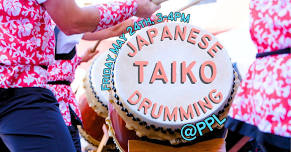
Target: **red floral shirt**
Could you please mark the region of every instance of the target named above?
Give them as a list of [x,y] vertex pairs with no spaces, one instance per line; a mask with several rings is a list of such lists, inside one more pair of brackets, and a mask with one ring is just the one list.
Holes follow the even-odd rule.
[[[40,4],[47,0],[0,0],[0,88],[36,87],[47,87],[46,82],[47,84],[48,73],[43,66],[47,66],[53,62],[54,58],[54,39],[53,24],[51,19],[44,7]],[[97,30],[101,30],[110,27],[123,21],[134,15],[135,15],[137,6],[136,0],[128,0],[123,2],[111,2],[107,4],[98,5],[100,16],[100,22],[96,29]]]
[[131,17],[135,15],[136,13],[137,4],[136,0],[127,0],[125,1],[118,1],[105,4],[97,5],[101,17],[100,18],[99,26],[97,27],[96,31],[97,31],[111,27],[113,25],[115,25],[122,22]]
[[[101,30],[110,27],[123,21],[127,19],[135,14],[137,5],[135,0],[129,0],[126,2],[115,2],[108,4],[98,5],[99,10],[101,17],[100,22],[96,30]],[[70,112],[69,107],[71,108],[81,120],[81,115],[74,93],[69,85],[49,85],[54,93],[59,104],[59,108],[65,122],[67,126],[71,126],[72,124]],[[50,74],[49,81],[68,81],[73,82],[74,78],[75,71],[81,60],[76,54],[72,60],[56,60],[53,64],[48,67],[48,71]],[[60,32],[57,39],[57,53],[60,52],[62,54],[69,51],[74,47],[74,43],[78,43],[81,37],[76,35],[68,36],[65,35]]]
[[22,1],[16,0],[0,0],[0,72],[0,88],[29,87],[33,86],[44,87],[46,83],[46,79],[48,75],[45,69],[39,66],[40,65],[48,66],[54,58],[54,37],[51,19],[44,8],[35,0],[26,0]]
[[[233,118],[254,126],[258,128],[262,132],[291,138],[291,67],[291,54],[282,54],[280,55],[275,55],[256,59],[250,67],[245,79],[242,82],[239,88],[229,113],[229,116]],[[291,0],[284,0],[280,1],[270,0],[251,0],[250,3],[251,22],[250,27],[250,32],[253,41],[256,45],[258,49],[258,52],[268,52],[291,47]]]

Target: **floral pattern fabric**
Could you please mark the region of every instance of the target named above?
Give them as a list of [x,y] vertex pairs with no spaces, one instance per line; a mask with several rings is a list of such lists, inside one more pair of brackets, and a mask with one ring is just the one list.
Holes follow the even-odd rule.
[[[69,109],[69,105],[71,107],[80,119],[81,119],[81,114],[74,94],[70,86],[66,85],[49,85],[52,89],[54,93],[59,104],[59,108],[66,124],[67,126],[71,126],[71,117]],[[55,60],[53,64],[48,67],[48,71],[50,75],[49,77],[49,81],[67,81],[72,82],[74,79],[75,70],[80,63],[81,62],[81,58],[76,55],[75,55],[73,59],[71,60]]]
[[[291,87],[291,54],[284,54],[282,55],[275,55],[256,59],[250,67],[245,79],[242,81],[229,113],[229,116],[236,119],[257,127],[261,132],[273,134],[286,137],[291,137]],[[277,51],[275,50],[291,47],[291,0],[276,0],[272,1],[266,0],[252,0],[250,5],[251,15],[251,22],[250,31],[252,38],[258,49],[258,52],[262,52]]]
[[291,19],[290,21],[291,15],[291,0],[252,0],[250,4],[251,22],[251,28],[250,30],[253,41],[257,46],[259,52],[274,51],[285,48],[291,46]]
[[49,81],[68,81],[72,82],[74,79],[75,71],[77,67],[81,62],[81,58],[76,55],[75,55],[72,60],[56,60],[49,66],[48,67],[49,77]]
[[115,25],[122,22],[135,15],[136,13],[137,8],[137,4],[136,0],[123,0],[125,1],[121,1],[111,2],[106,4],[102,4],[97,6],[99,10],[100,16],[100,21],[98,26],[96,30],[97,31],[111,27],[113,25]]
[[[43,2],[46,0],[0,0],[0,76],[0,88],[38,87],[43,87],[51,89],[46,85],[49,75],[47,71],[39,65],[47,66],[54,61],[54,50],[55,46],[54,39],[54,24],[43,6],[37,2]],[[136,0],[125,0],[127,1],[114,2],[98,5],[100,16],[100,22],[96,29],[97,30],[108,28],[125,20],[134,15],[136,12],[137,5]]]
[[0,88],[30,87],[34,86],[37,87],[45,87],[46,81],[48,74],[45,69],[40,67],[39,65],[47,66],[54,60],[54,40],[53,29],[51,19],[44,8],[35,0],[27,0],[23,1],[15,0],[0,0],[0,72]]
[[50,85],[50,86],[54,91],[56,98],[59,104],[59,108],[64,120],[66,125],[69,126],[71,126],[72,125],[70,112],[69,107],[69,105],[76,114],[79,118],[80,120],[81,118],[81,113],[78,107],[77,101],[76,100],[75,95],[70,86],[66,85]]

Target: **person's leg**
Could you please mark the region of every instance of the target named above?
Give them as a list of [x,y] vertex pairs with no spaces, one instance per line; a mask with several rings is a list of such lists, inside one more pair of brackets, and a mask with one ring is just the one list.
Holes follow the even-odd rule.
[[77,152],[81,152],[81,145],[80,141],[79,132],[77,126],[80,125],[82,126],[82,121],[80,119],[71,107],[70,105],[69,108],[69,109],[71,117],[71,121],[72,125],[70,126],[68,126],[68,128],[72,137],[73,142],[75,146]]
[[23,88],[21,89],[14,89],[2,90],[2,94],[8,93],[10,95],[4,99],[0,99],[0,136],[8,148],[13,152],[72,152],[76,151],[73,144],[71,137],[58,108],[57,102],[54,98],[52,93],[48,90],[39,88]]
[[79,132],[77,127],[75,126],[68,126],[70,132],[74,145],[77,152],[81,152],[81,146]]
[[267,143],[263,143],[265,144],[259,144],[259,145],[263,152],[290,152],[290,148],[289,150],[287,149],[283,149]]
[[0,152],[10,152],[10,151],[4,143],[0,137]]

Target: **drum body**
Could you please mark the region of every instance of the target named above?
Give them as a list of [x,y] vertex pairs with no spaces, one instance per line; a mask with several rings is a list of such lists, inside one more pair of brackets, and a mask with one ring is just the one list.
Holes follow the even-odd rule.
[[112,136],[117,148],[121,151],[126,152],[128,151],[128,141],[131,140],[138,140],[140,139],[133,130],[128,130],[125,125],[126,125],[122,118],[121,118],[117,112],[110,103],[108,106],[110,120],[108,119],[106,120],[108,125],[109,125],[109,130]]
[[105,125],[105,119],[102,117],[97,115],[97,114],[89,105],[87,99],[85,95],[82,95],[80,98],[79,103],[80,101],[80,108],[82,116],[83,123],[83,127],[79,127],[80,132],[83,137],[91,144],[95,146],[98,146],[102,138],[103,134],[102,127],[104,123]]
[[[97,114],[89,105],[85,94],[83,94],[80,98],[79,103],[80,101],[80,108],[82,116],[83,122],[83,126],[78,126],[79,131],[82,137],[89,143],[95,147],[98,147],[101,141],[104,134],[102,128],[105,123],[106,125],[105,119]],[[112,139],[113,138],[110,138],[107,143],[106,146],[103,147],[103,151],[116,151],[116,147]]]

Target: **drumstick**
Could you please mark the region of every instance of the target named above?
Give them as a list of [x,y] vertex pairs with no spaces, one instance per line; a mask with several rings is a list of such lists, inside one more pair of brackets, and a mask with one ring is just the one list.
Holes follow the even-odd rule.
[[108,130],[105,124],[104,123],[102,127],[104,134],[98,147],[97,152],[102,152],[103,147],[106,145],[109,138]]
[[99,40],[94,46],[92,50],[91,51],[92,53],[96,51],[97,47],[98,47],[102,40]]

